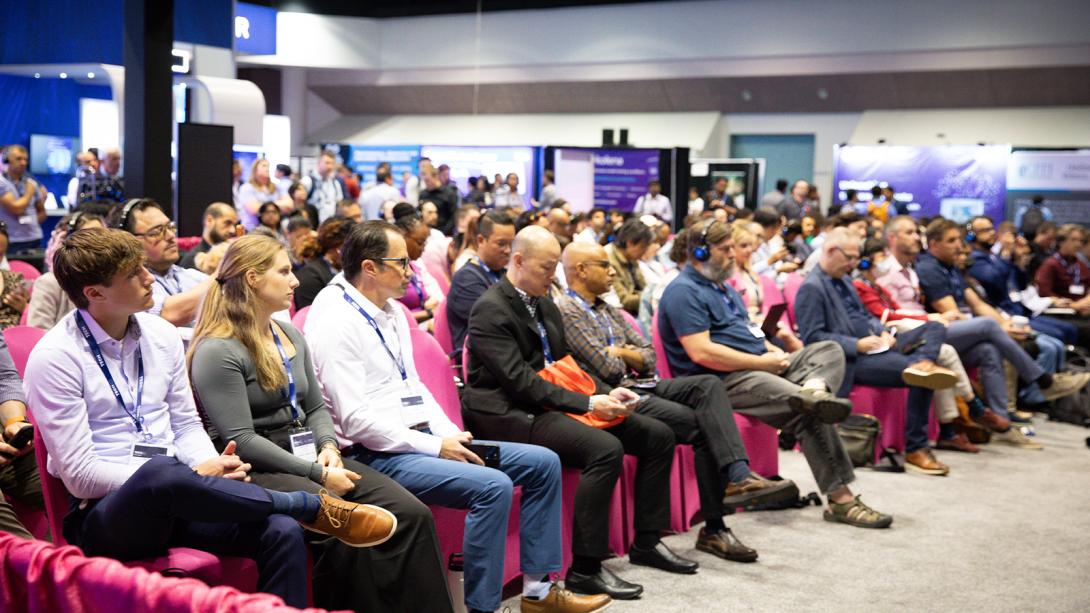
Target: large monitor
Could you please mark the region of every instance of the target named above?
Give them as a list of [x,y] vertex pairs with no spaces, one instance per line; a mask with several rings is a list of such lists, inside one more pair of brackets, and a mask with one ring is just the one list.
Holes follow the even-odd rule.
[[455,182],[460,192],[465,193],[469,191],[467,180],[471,177],[486,176],[491,184],[498,173],[504,180],[509,173],[517,173],[519,180],[519,193],[527,203],[533,193],[533,187],[536,183],[536,151],[534,147],[516,146],[497,146],[493,147],[425,145],[421,147],[421,156],[430,158],[432,165],[437,168],[444,163],[450,167],[451,180]]
[[657,149],[611,149],[555,148],[553,166],[558,193],[572,203],[574,211],[587,211],[593,206],[609,210],[632,211],[638,198],[646,193],[649,181],[660,179],[661,150]]
[[80,141],[78,137],[66,136],[31,134],[30,139],[30,173],[37,175],[68,175],[75,172],[75,157],[79,150]]

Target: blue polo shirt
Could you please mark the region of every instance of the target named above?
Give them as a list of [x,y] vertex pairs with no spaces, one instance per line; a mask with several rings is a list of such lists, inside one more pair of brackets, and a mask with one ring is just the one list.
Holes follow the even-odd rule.
[[1010,296],[1012,291],[1021,291],[1025,285],[1025,275],[1018,270],[1015,266],[993,253],[977,248],[973,248],[972,259],[968,272],[980,285],[983,289],[988,302],[1006,312],[1016,315],[1025,315],[1029,314],[1020,302],[1013,301]]
[[949,296],[953,297],[958,307],[963,310],[967,308],[965,300],[965,282],[960,273],[955,267],[943,263],[926,252],[920,254],[916,266],[916,271],[919,278],[920,287],[927,303],[928,310],[933,310],[930,303]]
[[708,331],[712,341],[749,354],[762,355],[766,352],[765,340],[754,336],[750,330],[747,309],[739,293],[728,285],[714,284],[688,264],[677,278],[667,286],[659,302],[658,313],[659,331],[672,373],[675,377],[716,372],[693,362],[680,344],[679,337]]

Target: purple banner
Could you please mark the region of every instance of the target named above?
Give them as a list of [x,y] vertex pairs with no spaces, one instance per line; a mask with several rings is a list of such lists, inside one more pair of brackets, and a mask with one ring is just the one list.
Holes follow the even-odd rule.
[[1011,149],[1008,145],[964,146],[951,145],[928,147],[898,146],[844,146],[836,148],[835,197],[843,202],[845,189],[857,189],[862,200],[868,199],[871,186],[890,184],[895,188],[897,202],[906,204],[909,212],[916,217],[940,215],[963,222],[975,215],[985,215],[997,221],[1003,219],[1005,205],[1006,171]]
[[659,180],[659,150],[593,150],[594,182],[594,206],[609,210],[614,209],[626,212],[632,211],[638,198],[646,193],[648,181]]

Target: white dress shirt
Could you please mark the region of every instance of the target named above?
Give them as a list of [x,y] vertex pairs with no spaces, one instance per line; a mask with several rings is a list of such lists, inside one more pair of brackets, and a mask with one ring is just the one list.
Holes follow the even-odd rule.
[[[190,290],[205,281],[209,276],[196,269],[183,268],[175,264],[168,271],[164,276],[148,268],[154,280],[152,287],[153,299],[153,306],[146,312],[159,316],[168,297]],[[186,327],[192,327],[194,322],[190,322]]]
[[662,194],[652,196],[649,192],[637,199],[633,213],[636,216],[647,214],[655,215],[669,224],[673,219],[673,208],[668,197]]
[[[338,439],[343,448],[357,442],[374,451],[400,453],[414,452],[438,457],[443,437],[459,433],[460,429],[449,420],[437,402],[420,380],[414,364],[408,323],[401,306],[390,299],[381,309],[366,298],[339,274],[315,297],[305,324],[305,335],[326,404],[330,409]],[[406,372],[406,380],[402,380],[400,370],[382,344],[374,328],[344,297],[345,292],[375,320],[393,356],[400,356]],[[422,401],[422,405],[403,408],[402,399],[418,396]],[[432,435],[414,429],[409,426],[427,421]]]
[[768,264],[768,258],[779,251],[784,248],[784,241],[781,234],[777,234],[769,240],[761,242],[757,247],[751,256],[750,263],[750,267],[753,272],[760,275],[772,276],[776,274],[775,269],[780,265],[780,261],[775,264]]
[[401,201],[401,193],[393,186],[384,182],[380,184],[376,184],[362,192],[359,198],[360,203],[364,220],[374,220],[382,218],[383,204],[390,200]]
[[174,446],[178,460],[193,467],[218,455],[199,420],[189,382],[182,342],[175,327],[161,318],[143,313],[133,315],[123,341],[113,340],[85,310],[68,312],[41,340],[30,354],[23,383],[28,406],[49,451],[48,472],[60,478],[73,496],[83,499],[98,499],[119,488],[140,466],[129,462],[133,442],[144,442],[144,436],[137,432],[132,418],[120,407],[75,320],[75,313],[81,312],[128,407],[132,411],[137,388],[136,348],[140,347],[145,377],[140,414],[153,444]]

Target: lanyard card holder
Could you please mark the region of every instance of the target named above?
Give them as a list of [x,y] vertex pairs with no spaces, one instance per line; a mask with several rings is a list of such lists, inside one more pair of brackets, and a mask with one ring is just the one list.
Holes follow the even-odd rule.
[[152,458],[161,455],[173,457],[174,453],[172,447],[168,445],[157,445],[148,443],[134,442],[130,448],[129,461],[129,465],[139,467]]
[[313,431],[305,428],[295,428],[289,436],[289,441],[292,454],[301,459],[313,462],[317,460],[317,456],[315,438]]

